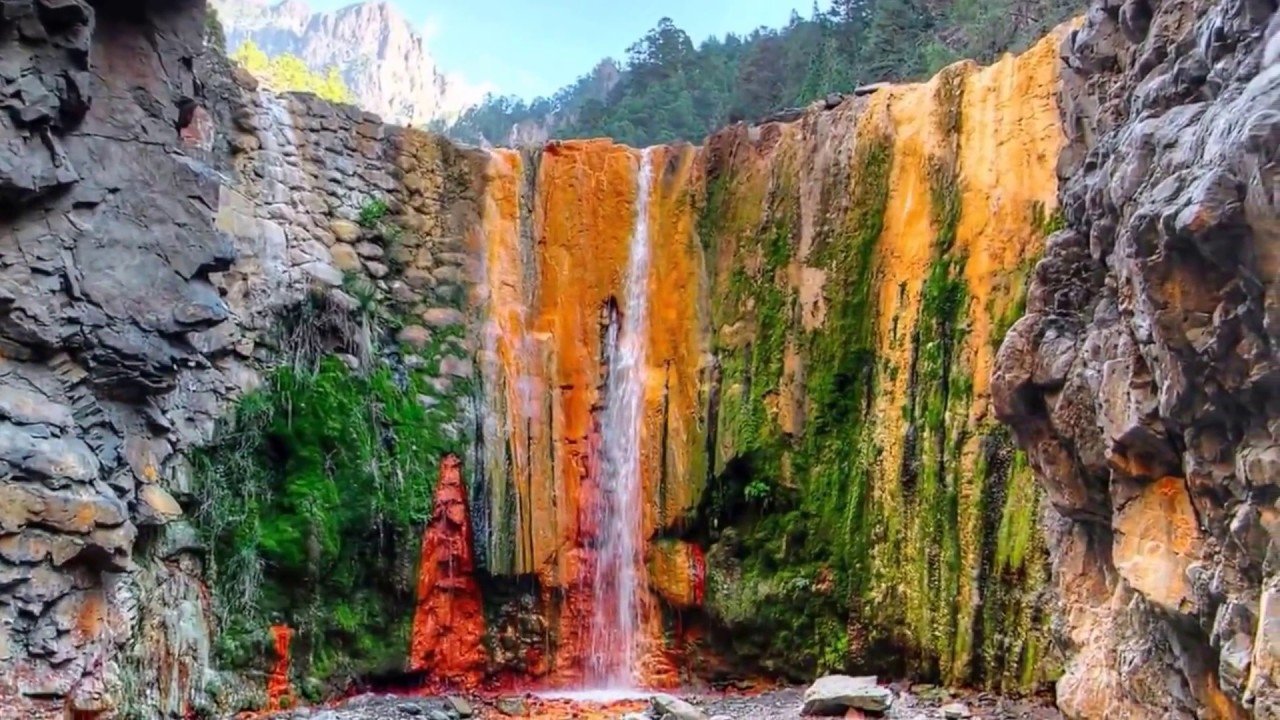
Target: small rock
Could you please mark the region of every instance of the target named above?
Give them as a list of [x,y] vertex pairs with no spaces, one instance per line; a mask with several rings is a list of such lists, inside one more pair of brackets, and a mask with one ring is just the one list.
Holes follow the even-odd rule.
[[501,698],[495,702],[496,709],[501,713],[508,716],[527,716],[528,710],[525,701],[520,698]]
[[470,377],[473,373],[474,368],[470,360],[463,358],[458,358],[451,356],[446,356],[440,360],[440,372],[446,375],[463,378]]
[[146,484],[139,493],[138,498],[139,525],[162,525],[174,519],[181,517],[183,513],[182,509],[178,503],[167,490],[157,484]]
[[[441,710],[431,710],[426,716],[431,720],[452,720],[449,714]],[[417,714],[421,712],[421,709],[416,706],[409,706],[414,708],[416,712],[410,714]],[[401,709],[403,713],[406,708],[402,705]]]
[[343,242],[350,243],[354,243],[360,238],[361,232],[360,226],[353,222],[345,220],[334,220],[330,226],[330,230],[337,239]]
[[431,334],[428,329],[420,325],[408,325],[401,330],[397,336],[398,342],[419,349],[425,348],[431,340]]
[[971,712],[965,704],[961,703],[952,703],[941,707],[942,715],[949,720],[961,720],[971,717]]
[[713,716],[708,720],[734,720],[732,716],[721,714]]
[[429,327],[438,328],[461,324],[465,321],[465,318],[459,310],[451,308],[430,308],[422,312],[421,317],[424,323]]
[[[423,708],[417,704],[407,703],[403,703],[396,707],[400,714],[414,716],[420,716],[423,712]],[[431,720],[442,720],[435,714],[439,711],[431,711],[427,717]]]
[[474,712],[469,702],[464,698],[456,696],[451,696],[446,699],[450,706],[457,715],[462,718],[468,718],[473,716]]
[[388,266],[382,263],[368,259],[365,264],[366,269],[369,274],[376,279],[380,279],[385,277],[389,274],[390,270]]
[[875,676],[853,677],[842,675],[831,675],[819,679],[805,692],[803,715],[841,716],[850,708],[875,712],[885,712],[893,703],[893,693],[888,688],[877,686]]
[[334,266],[341,270],[346,271],[358,270],[361,266],[361,261],[355,249],[349,245],[343,244],[335,244],[330,250]]
[[654,713],[660,717],[672,718],[670,720],[708,720],[706,714],[700,709],[688,702],[670,695],[660,694],[652,697],[650,702]]
[[372,259],[379,259],[384,256],[384,252],[381,247],[371,242],[361,242],[355,245],[356,252],[363,258]]

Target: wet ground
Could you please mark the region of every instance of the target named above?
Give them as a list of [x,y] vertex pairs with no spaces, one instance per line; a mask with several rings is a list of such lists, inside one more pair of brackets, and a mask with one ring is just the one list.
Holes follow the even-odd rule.
[[[484,720],[501,720],[505,718],[528,718],[532,720],[617,720],[632,713],[644,713],[649,703],[644,699],[598,701],[579,698],[548,698],[527,695],[492,698],[464,698],[459,706],[457,699],[369,695],[353,698],[335,706],[323,708],[306,708],[272,714],[269,720],[457,720],[462,710],[469,710],[472,717]],[[906,687],[893,685],[895,700],[887,715],[866,717],[886,717],[892,720],[938,720],[968,717],[990,720],[1061,720],[1061,714],[1043,701],[1002,697],[985,693],[955,693],[927,686]],[[733,720],[799,720],[804,688],[781,688],[754,693],[687,692],[677,695],[702,709],[709,718],[720,717]]]

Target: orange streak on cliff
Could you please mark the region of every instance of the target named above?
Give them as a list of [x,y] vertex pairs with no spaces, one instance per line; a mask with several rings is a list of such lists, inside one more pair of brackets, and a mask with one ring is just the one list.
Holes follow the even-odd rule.
[[700,376],[705,349],[705,312],[702,301],[702,262],[694,232],[695,222],[692,199],[692,180],[697,151],[691,146],[653,148],[654,178],[650,207],[651,266],[649,280],[649,320],[648,371],[645,395],[644,530],[649,537],[661,526],[669,526],[694,508],[705,483],[705,469],[690,464],[705,436],[700,423]]
[[548,386],[551,390],[554,474],[532,477],[532,488],[523,488],[533,512],[519,520],[522,532],[530,534],[530,558],[520,566],[537,571],[546,586],[558,586],[578,575],[579,566],[565,551],[581,546],[597,532],[590,524],[590,498],[581,497],[590,462],[590,440],[595,424],[595,408],[603,404],[602,310],[611,297],[621,306],[625,301],[624,282],[634,215],[638,155],[631,149],[602,140],[564,142],[548,146],[540,163],[534,212],[535,234],[538,250],[538,284],[535,331],[549,338]]
[[[499,429],[506,447],[489,447],[487,467],[493,534],[509,533],[510,558],[493,563],[499,572],[530,573],[539,577],[558,630],[557,681],[573,681],[583,660],[593,607],[594,542],[603,528],[595,527],[599,493],[593,482],[599,453],[598,414],[603,405],[604,365],[602,341],[610,301],[626,314],[625,278],[634,223],[640,152],[602,139],[550,143],[539,159],[531,212],[532,227],[522,227],[521,193],[524,168],[519,154],[507,151],[493,153],[488,164],[480,243],[485,269],[480,299],[488,314],[483,360]],[[705,471],[688,462],[703,437],[698,418],[703,339],[699,285],[703,270],[693,230],[692,185],[696,149],[654,148],[654,181],[650,209],[650,313],[644,415],[640,436],[645,537],[689,511],[697,501]],[[646,667],[663,674],[658,605],[645,597]]]
[[290,645],[294,632],[292,628],[282,625],[274,625],[270,629],[274,642],[276,661],[267,678],[267,710],[274,710],[283,709],[292,705],[293,697],[289,679],[291,661],[290,650]]
[[[968,421],[974,428],[990,419],[990,376],[995,353],[994,322],[1022,298],[1031,265],[1043,252],[1042,228],[1036,225],[1034,206],[1046,218],[1057,205],[1056,161],[1065,140],[1057,106],[1058,75],[1061,63],[1057,52],[1065,26],[1046,37],[1020,56],[1006,55],[993,65],[971,71],[965,76],[956,160],[961,182],[961,212],[956,232],[956,249],[966,255],[964,275],[970,297],[969,326],[958,360],[974,380]],[[986,493],[984,477],[963,477],[959,488],[959,509],[969,509],[958,516],[961,559],[966,568],[980,565],[982,517],[978,500]],[[958,593],[976,601],[959,605],[958,628],[963,637],[971,633],[983,589],[976,586],[976,577],[961,574]],[[962,449],[962,465],[974,468],[980,450],[978,436],[972,433]],[[966,648],[957,648],[953,671],[958,675],[971,659]]]
[[1056,160],[1065,141],[1057,110],[1058,48],[1065,27],[1044,38],[1020,56],[1006,55],[993,65],[971,72],[966,78],[961,112],[958,163],[962,176],[962,211],[957,232],[957,246],[969,252],[964,274],[973,298],[972,328],[967,337],[967,353],[972,359],[974,420],[986,415],[989,399],[990,372],[995,350],[991,345],[992,317],[1014,300],[1017,289],[1007,282],[1011,270],[1037,259],[1044,248],[1040,230],[1033,221],[1033,206],[1038,204],[1046,216],[1057,207]]
[[485,631],[482,598],[475,576],[470,520],[458,457],[450,455],[444,458],[441,465],[432,517],[423,536],[417,594],[418,601],[412,628],[409,669],[427,673],[432,687],[473,688],[483,680],[487,659],[482,640]]

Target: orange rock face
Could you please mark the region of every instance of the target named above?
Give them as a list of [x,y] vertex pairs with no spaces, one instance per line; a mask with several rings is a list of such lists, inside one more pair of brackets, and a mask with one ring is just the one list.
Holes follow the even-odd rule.
[[[488,318],[481,355],[489,422],[484,466],[488,484],[488,566],[495,574],[536,575],[558,619],[557,680],[578,680],[592,613],[593,544],[607,528],[598,528],[599,413],[604,403],[604,336],[610,312],[626,313],[625,278],[636,209],[640,152],[608,141],[591,140],[548,144],[537,163],[534,195],[522,205],[525,159],[509,150],[493,153],[487,172],[482,228],[472,240],[483,260],[483,283],[478,296]],[[654,149],[654,180],[649,207],[651,262],[648,279],[650,306],[641,447],[644,516],[640,522],[645,538],[686,515],[697,501],[705,471],[686,461],[700,439],[698,392],[702,339],[699,296],[700,256],[694,251],[691,203],[692,148]],[[645,665],[654,676],[671,672],[662,658],[657,603],[645,602]]]
[[476,579],[470,520],[459,458],[450,454],[442,461],[433,513],[423,537],[418,582],[418,603],[414,618],[410,647],[410,670],[425,672],[431,684],[438,687],[473,688],[483,680],[487,659],[482,639],[486,632],[481,595]]
[[290,681],[290,667],[291,663],[290,646],[294,631],[291,627],[281,625],[275,625],[270,628],[273,637],[276,661],[267,679],[267,710],[274,710],[287,708],[293,705],[293,694]]

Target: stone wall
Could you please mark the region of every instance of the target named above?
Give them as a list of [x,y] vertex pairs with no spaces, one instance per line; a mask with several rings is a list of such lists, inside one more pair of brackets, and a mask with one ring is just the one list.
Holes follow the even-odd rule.
[[[401,332],[406,343],[426,342],[429,327],[461,323],[467,269],[460,248],[463,228],[472,219],[477,178],[468,155],[435,137],[382,125],[377,117],[307,97],[272,97],[204,48],[204,4],[198,0],[137,4],[31,1],[0,6],[0,235],[0,588],[0,716],[42,718],[117,708],[179,718],[216,703],[231,688],[213,670],[211,638],[216,634],[216,602],[205,585],[207,553],[190,519],[202,509],[185,451],[209,443],[232,399],[261,382],[261,371],[276,360],[271,335],[278,315],[317,292],[340,307],[358,303],[353,284],[378,302],[420,318]],[[464,343],[443,366],[441,384],[471,373]],[[380,200],[388,207],[384,217],[355,222]]]
[[1280,716],[1280,579],[1275,564],[1280,547],[1277,379],[1280,218],[1280,21],[1274,1],[1134,1],[1092,3],[1084,24],[1061,47],[1067,65],[1060,105],[1069,141],[1058,164],[1066,228],[1052,236],[1031,285],[1026,312],[1001,347],[993,381],[997,412],[1016,432],[1052,505],[1045,520],[1058,600],[1055,623],[1067,660],[1056,697],[1068,717],[1263,718]]

